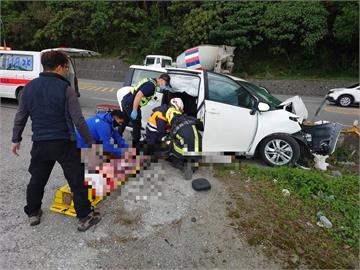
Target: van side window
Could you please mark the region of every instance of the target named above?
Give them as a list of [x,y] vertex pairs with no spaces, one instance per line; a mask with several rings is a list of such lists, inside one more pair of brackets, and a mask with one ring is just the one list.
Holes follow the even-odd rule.
[[254,106],[255,102],[254,98],[241,86],[235,82],[228,78],[224,76],[211,73],[208,73],[208,92],[209,90],[208,96],[209,100],[227,104],[230,105],[248,108],[252,108]]
[[10,54],[9,54],[0,54],[0,70],[7,70],[28,71],[32,71],[33,69],[33,56],[31,55]]

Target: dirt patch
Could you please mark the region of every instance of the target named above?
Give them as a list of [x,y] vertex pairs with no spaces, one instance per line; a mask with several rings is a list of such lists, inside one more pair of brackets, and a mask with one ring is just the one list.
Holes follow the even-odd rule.
[[350,172],[359,174],[359,153],[360,141],[358,135],[354,133],[341,133],[338,140],[337,146],[335,151],[329,158],[329,163],[333,166],[329,169],[337,169],[345,173]]
[[283,198],[275,201],[270,193],[279,193],[276,183],[270,182],[253,181],[251,178],[242,176],[241,170],[237,172],[220,178],[227,188],[230,195],[231,200],[227,201],[227,209],[228,215],[233,221],[231,225],[238,234],[245,238],[250,245],[257,246],[261,248],[264,254],[270,258],[277,258],[281,260],[283,268],[301,268],[305,267],[316,268],[354,268],[358,267],[357,251],[352,250],[350,246],[340,244],[331,238],[328,231],[316,225],[316,219],[312,220],[308,219],[306,213],[315,209],[305,208],[301,201],[292,196]]

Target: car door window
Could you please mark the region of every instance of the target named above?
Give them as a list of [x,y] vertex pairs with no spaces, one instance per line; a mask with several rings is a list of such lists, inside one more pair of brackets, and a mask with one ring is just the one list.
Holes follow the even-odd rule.
[[209,100],[227,104],[230,105],[251,108],[254,106],[255,102],[254,98],[241,86],[235,82],[228,78],[224,76],[211,73],[208,73],[208,98]]

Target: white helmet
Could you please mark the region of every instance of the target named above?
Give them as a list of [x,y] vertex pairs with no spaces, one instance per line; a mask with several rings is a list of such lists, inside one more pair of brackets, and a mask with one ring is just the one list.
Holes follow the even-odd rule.
[[184,105],[182,100],[180,99],[182,98],[172,98],[170,101],[170,105],[175,107],[176,110],[183,112],[184,108]]

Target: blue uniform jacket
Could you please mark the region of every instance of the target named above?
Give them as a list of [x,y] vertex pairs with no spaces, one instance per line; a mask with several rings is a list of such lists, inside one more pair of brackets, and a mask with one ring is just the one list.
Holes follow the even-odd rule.
[[[114,128],[113,125],[113,119],[110,113],[99,113],[94,116],[86,120],[88,126],[93,139],[95,141],[98,143],[102,143],[104,152],[107,152],[119,157],[120,157],[122,153],[122,149],[129,147],[124,140]],[[89,147],[84,140],[80,135],[76,128],[77,146],[79,148],[84,148]],[[111,138],[114,138],[114,143],[118,145],[116,148],[111,142]]]

